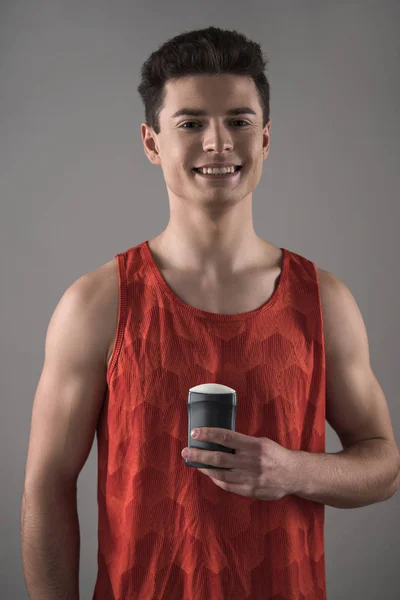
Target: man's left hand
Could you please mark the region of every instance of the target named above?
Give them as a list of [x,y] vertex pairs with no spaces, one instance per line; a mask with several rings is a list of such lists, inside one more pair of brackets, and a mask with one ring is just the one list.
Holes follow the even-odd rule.
[[249,436],[227,429],[207,427],[200,427],[198,437],[191,436],[196,440],[216,443],[236,450],[235,454],[216,451],[210,451],[192,447],[184,449],[190,451],[185,458],[191,461],[221,467],[225,467],[232,470],[197,469],[202,473],[210,477],[217,486],[225,490],[242,496],[265,500],[277,500],[292,493],[295,468],[295,452],[282,446],[269,438],[261,438]]

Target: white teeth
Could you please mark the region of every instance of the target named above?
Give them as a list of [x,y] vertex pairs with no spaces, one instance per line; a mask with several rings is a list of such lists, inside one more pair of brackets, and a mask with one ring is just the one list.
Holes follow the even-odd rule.
[[198,171],[203,174],[207,175],[208,174],[218,175],[219,174],[227,174],[235,172],[235,168],[233,165],[232,167],[217,169],[219,168],[199,168]]

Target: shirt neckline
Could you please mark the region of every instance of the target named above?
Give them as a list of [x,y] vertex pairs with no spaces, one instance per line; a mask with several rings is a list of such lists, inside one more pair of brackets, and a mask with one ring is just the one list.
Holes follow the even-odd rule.
[[159,285],[161,290],[178,306],[184,311],[192,315],[215,321],[233,321],[246,319],[258,316],[269,310],[274,306],[281,295],[284,284],[287,277],[289,266],[289,251],[285,248],[279,248],[282,252],[281,261],[281,271],[278,282],[273,293],[267,301],[259,307],[255,309],[241,313],[229,314],[223,314],[206,311],[190,305],[181,299],[169,286],[163,276],[153,256],[149,246],[149,240],[146,240],[139,245],[143,251],[142,255],[146,263],[152,270]]

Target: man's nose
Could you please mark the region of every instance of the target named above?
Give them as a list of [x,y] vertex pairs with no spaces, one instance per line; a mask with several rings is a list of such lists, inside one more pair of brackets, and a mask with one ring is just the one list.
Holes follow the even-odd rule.
[[214,151],[216,152],[231,151],[233,147],[232,137],[230,133],[225,126],[221,125],[216,125],[212,126],[209,126],[207,131],[204,136],[203,147],[205,151]]

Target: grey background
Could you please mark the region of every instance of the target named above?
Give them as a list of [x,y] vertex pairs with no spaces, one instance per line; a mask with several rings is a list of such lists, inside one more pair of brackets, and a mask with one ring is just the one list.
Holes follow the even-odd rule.
[[[400,172],[399,165],[399,3],[395,1],[357,2],[191,2],[95,1],[3,0],[0,5],[0,150],[1,370],[2,396],[0,433],[1,511],[0,597],[4,599],[28,598],[23,576],[20,543],[20,509],[33,398],[43,364],[45,335],[50,317],[62,294],[79,276],[102,265],[117,253],[156,235],[168,224],[169,204],[161,169],[151,165],[144,154],[139,128],[145,114],[136,90],[141,64],[165,40],[186,30],[215,25],[241,31],[260,43],[271,61],[267,70],[271,85],[271,148],[260,183],[253,194],[253,214],[257,233],[274,244],[291,249],[337,275],[350,288],[363,314],[369,337],[372,367],[385,393],[398,441],[400,428],[399,387],[398,383],[399,293],[398,245]],[[326,556],[328,599],[393,600],[398,597],[399,493],[389,501],[350,511],[326,507]],[[97,460],[95,443],[78,481],[78,502],[81,536],[81,599],[91,599],[96,575],[97,527]],[[341,450],[340,441],[327,424],[327,453]]]

